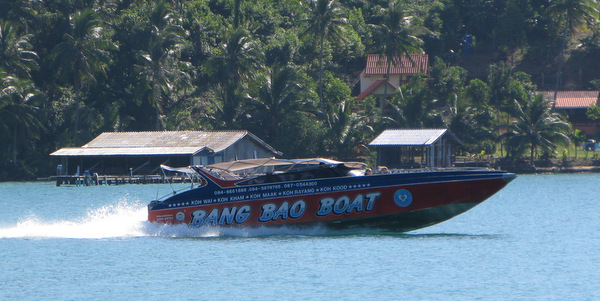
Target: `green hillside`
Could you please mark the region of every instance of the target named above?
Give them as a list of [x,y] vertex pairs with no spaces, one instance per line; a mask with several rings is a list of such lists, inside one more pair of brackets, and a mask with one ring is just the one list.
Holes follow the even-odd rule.
[[[0,0],[0,180],[28,179],[52,174],[56,165],[47,155],[60,147],[82,145],[104,131],[179,130],[192,129],[247,129],[289,157],[327,156],[341,159],[370,158],[363,146],[386,127],[448,127],[466,143],[463,154],[498,154],[508,161],[533,160],[563,152],[574,132],[544,101],[536,98],[534,91],[561,89],[600,89],[600,41],[598,35],[598,3],[594,0],[518,0],[496,1],[470,0],[453,1],[279,0],[141,1],[129,0]],[[430,56],[429,74],[418,75],[380,106],[373,97],[357,103],[355,82],[371,52],[390,56],[424,52]]]

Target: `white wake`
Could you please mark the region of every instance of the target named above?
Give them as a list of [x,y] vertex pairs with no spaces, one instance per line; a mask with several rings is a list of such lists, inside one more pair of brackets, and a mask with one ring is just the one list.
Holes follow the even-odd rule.
[[83,238],[96,239],[101,238],[124,237],[142,236],[146,235],[143,231],[143,222],[146,218],[147,214],[146,207],[141,205],[134,205],[126,203],[122,203],[115,205],[110,205],[95,209],[90,209],[85,217],[78,218],[71,220],[44,220],[34,216],[21,219],[16,225],[4,228],[0,228],[0,238]]
[[224,228],[204,227],[196,228],[185,225],[168,225],[147,222],[147,210],[145,204],[133,204],[124,202],[116,205],[109,205],[88,210],[85,216],[78,218],[59,220],[45,220],[34,216],[24,217],[14,225],[0,228],[0,238],[59,238],[92,239],[142,237],[184,238],[235,237],[260,237],[278,235],[328,235],[333,233],[321,227],[315,227],[298,229],[290,227],[270,228],[265,227],[253,228]]

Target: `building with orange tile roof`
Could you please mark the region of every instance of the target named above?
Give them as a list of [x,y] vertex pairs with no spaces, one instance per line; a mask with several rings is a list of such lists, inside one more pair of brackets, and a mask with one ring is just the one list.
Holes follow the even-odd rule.
[[[384,84],[388,65],[387,58],[378,54],[368,54],[366,66],[360,75],[360,93],[356,100],[361,100],[370,95],[374,95],[380,98],[384,95],[385,86]],[[428,69],[428,54],[415,55],[396,57],[390,67],[390,73],[388,85],[388,96],[394,95],[396,90],[403,84],[408,82],[411,76],[417,73],[427,73]]]
[[586,112],[589,107],[593,105],[599,105],[600,99],[600,91],[560,91],[556,92],[552,91],[540,91],[539,93],[543,95],[545,99],[552,101],[553,108],[559,111],[565,112],[574,128],[578,129],[590,137],[596,137],[600,126],[600,121],[596,120],[592,120],[588,118]]

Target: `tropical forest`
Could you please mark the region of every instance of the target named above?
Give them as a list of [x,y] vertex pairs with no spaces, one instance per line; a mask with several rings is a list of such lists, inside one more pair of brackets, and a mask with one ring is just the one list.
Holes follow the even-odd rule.
[[[366,145],[386,128],[449,128],[464,144],[459,151],[462,156],[489,156],[506,164],[537,164],[549,158],[574,155],[587,137],[570,125],[565,114],[555,110],[537,91],[580,90],[600,90],[600,46],[598,4],[597,0],[392,0],[177,0],[173,1],[109,0],[0,0],[0,180],[25,180],[52,174],[57,165],[48,154],[62,147],[81,146],[103,132],[124,131],[205,130],[248,130],[289,158],[318,156],[346,160],[370,160],[373,156]],[[429,72],[416,74],[381,101],[372,96],[357,101],[359,76],[370,53],[387,59],[414,54],[428,54]],[[597,107],[589,109],[590,118],[600,118]]]

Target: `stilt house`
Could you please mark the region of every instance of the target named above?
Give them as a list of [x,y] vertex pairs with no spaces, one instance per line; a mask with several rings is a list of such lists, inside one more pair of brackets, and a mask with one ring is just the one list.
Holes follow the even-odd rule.
[[248,131],[150,131],[146,132],[105,132],[83,146],[62,148],[49,155],[60,158],[60,164],[57,168],[57,175],[69,175],[80,174],[86,171],[103,175],[121,175],[125,174],[148,175],[158,173],[161,164],[176,166],[203,165],[241,159],[266,158],[278,156],[282,154]]

